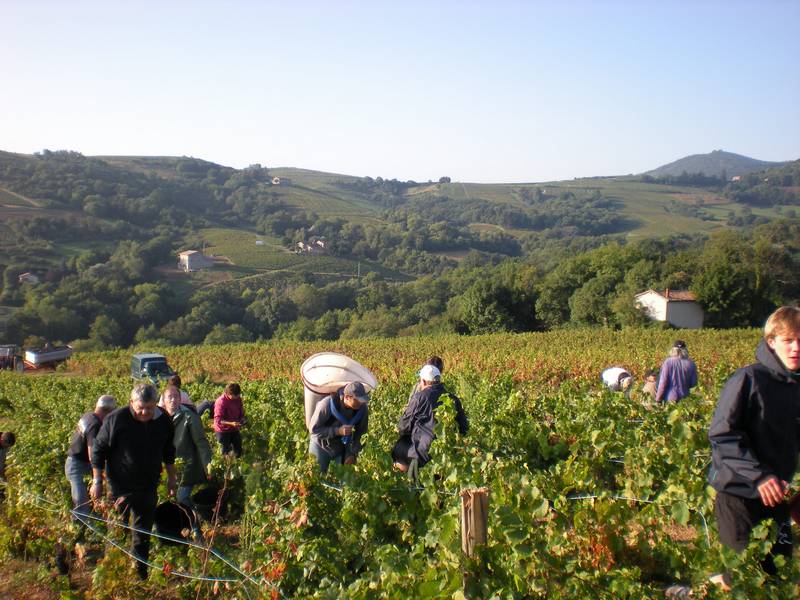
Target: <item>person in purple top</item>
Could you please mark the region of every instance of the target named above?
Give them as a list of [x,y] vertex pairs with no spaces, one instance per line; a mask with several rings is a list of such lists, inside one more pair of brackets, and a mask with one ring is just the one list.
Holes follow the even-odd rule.
[[660,376],[657,388],[656,399],[657,403],[676,402],[688,396],[691,388],[697,384],[697,372],[695,363],[689,357],[685,342],[680,339],[674,343],[669,356],[662,365],[660,371]]

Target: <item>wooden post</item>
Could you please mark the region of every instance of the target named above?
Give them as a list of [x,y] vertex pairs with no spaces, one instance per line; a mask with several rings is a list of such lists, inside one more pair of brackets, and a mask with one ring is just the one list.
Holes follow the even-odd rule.
[[472,557],[474,553],[474,547],[487,543],[488,521],[488,488],[467,489],[461,492],[462,505],[461,518],[462,524],[462,550],[466,556]]

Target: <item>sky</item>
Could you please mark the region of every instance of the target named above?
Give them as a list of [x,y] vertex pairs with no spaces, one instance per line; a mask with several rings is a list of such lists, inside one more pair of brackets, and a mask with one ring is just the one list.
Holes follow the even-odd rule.
[[87,155],[191,156],[238,168],[257,163],[267,167],[297,167],[345,174],[422,181],[447,176],[458,182],[530,182],[643,172],[682,157],[722,149],[766,161],[800,159],[800,0],[576,1],[411,1],[155,2],[0,0],[0,150],[33,154],[44,149],[77,151]]

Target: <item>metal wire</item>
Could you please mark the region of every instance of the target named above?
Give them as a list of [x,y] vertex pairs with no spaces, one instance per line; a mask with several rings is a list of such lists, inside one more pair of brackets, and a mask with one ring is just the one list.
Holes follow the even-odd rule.
[[[163,569],[131,553],[90,524],[86,519],[102,522],[108,525],[119,527],[157,538],[166,540],[208,552],[242,576],[249,582],[260,588],[263,584],[241,570],[233,563],[213,548],[200,545],[193,542],[144,530],[127,524],[123,522],[107,519],[93,515],[87,515],[70,508],[69,513],[89,529],[130,557],[152,568],[161,570]],[[37,494],[23,490],[17,489],[16,491],[20,498],[32,500],[34,505],[38,504],[38,508],[52,513],[63,514],[64,508],[55,509],[40,505],[44,503],[60,507],[58,503]],[[170,573],[189,580],[245,584],[241,579],[206,577],[175,571]],[[283,597],[279,589],[269,581],[264,583]],[[8,482],[0,481],[0,486],[12,489]],[[246,594],[250,597],[249,590],[243,585]]]

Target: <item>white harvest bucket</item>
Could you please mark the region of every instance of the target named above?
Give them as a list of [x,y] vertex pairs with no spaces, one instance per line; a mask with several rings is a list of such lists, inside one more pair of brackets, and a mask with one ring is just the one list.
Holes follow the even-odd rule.
[[304,387],[305,421],[307,429],[317,403],[323,398],[349,383],[358,381],[362,383],[369,393],[377,387],[377,381],[375,377],[368,369],[349,357],[338,353],[330,352],[323,352],[312,355],[304,361],[300,369],[301,377]]

